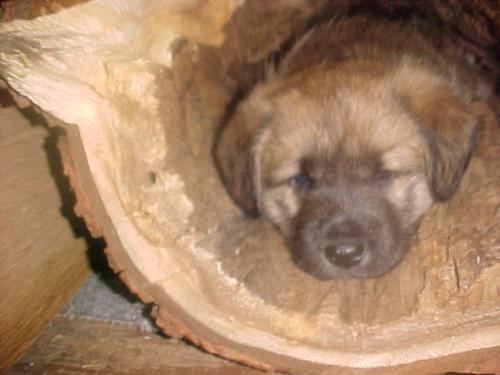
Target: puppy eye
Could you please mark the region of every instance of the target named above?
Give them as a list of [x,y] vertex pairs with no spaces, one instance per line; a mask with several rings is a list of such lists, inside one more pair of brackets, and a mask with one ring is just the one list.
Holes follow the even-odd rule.
[[312,185],[312,179],[309,177],[303,174],[298,174],[288,179],[288,185],[295,190],[299,191],[303,191],[309,189]]
[[378,181],[385,182],[389,182],[395,178],[398,172],[385,169],[382,169],[377,173],[376,178]]

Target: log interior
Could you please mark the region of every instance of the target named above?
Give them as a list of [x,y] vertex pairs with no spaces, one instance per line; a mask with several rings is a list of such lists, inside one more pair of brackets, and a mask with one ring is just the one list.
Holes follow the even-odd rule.
[[[486,127],[479,140],[480,145],[460,190],[450,203],[437,205],[426,217],[410,251],[401,265],[381,278],[369,280],[340,280],[321,282],[299,271],[293,264],[281,238],[272,227],[261,219],[254,220],[244,217],[229,199],[217,176],[211,155],[213,138],[238,90],[246,89],[260,72],[259,60],[304,27],[309,16],[287,7],[261,11],[250,4],[239,11],[226,28],[227,39],[221,47],[201,47],[185,39],[176,46],[172,69],[168,71],[157,70],[154,92],[160,102],[162,126],[147,131],[131,122],[130,130],[122,125],[119,132],[110,133],[117,160],[109,160],[109,168],[115,176],[116,190],[128,212],[143,235],[177,260],[189,283],[200,296],[237,319],[276,335],[322,347],[338,347],[344,350],[362,351],[396,348],[403,343],[421,339],[421,324],[426,324],[426,339],[432,341],[439,334],[444,322],[455,322],[465,328],[499,310],[500,270],[500,209],[498,137],[494,116],[485,109]],[[136,113],[138,123],[147,123],[147,111]],[[145,104],[123,102],[128,108],[139,108]]]
[[[320,22],[325,16],[362,2],[283,0],[270,2],[247,0],[224,27],[226,38],[218,47],[204,44],[218,44],[217,22],[223,23],[233,2],[207,2],[205,8],[178,14],[158,13],[153,19],[164,26],[179,19],[197,27],[179,33],[187,37],[176,40],[171,52],[171,65],[129,56],[126,50],[118,58],[100,61],[89,53],[66,65],[65,78],[82,65],[99,104],[109,109],[92,112],[94,100],[86,107],[77,99],[65,103],[72,111],[25,83],[23,65],[17,64],[5,75],[13,88],[59,119],[78,126],[79,136],[71,142],[83,190],[88,195],[92,212],[110,247],[111,265],[143,299],[160,304],[160,324],[203,345],[208,350],[258,366],[299,372],[293,361],[358,368],[380,368],[482,349],[497,348],[500,339],[500,183],[499,129],[496,115],[482,102],[476,107],[484,118],[484,128],[478,138],[478,148],[457,194],[449,203],[436,205],[426,216],[408,254],[400,266],[378,279],[319,281],[296,268],[278,232],[263,219],[247,219],[228,197],[215,169],[212,154],[214,138],[236,98],[245,93],[264,69],[263,58],[315,22]],[[499,69],[484,53],[491,41],[478,23],[476,38],[447,38],[442,45],[456,55],[472,53],[485,70]],[[434,12],[445,23],[456,19],[449,15],[456,2],[436,1],[434,9],[416,2],[401,2],[405,12]],[[55,48],[33,32],[33,49],[50,54]],[[56,78],[60,68],[47,59],[41,61]],[[368,1],[388,13],[394,2]],[[249,348],[285,356],[288,362],[253,351]],[[28,49],[26,61],[36,60],[37,54]],[[94,99],[86,89],[78,86],[77,90]],[[64,31],[55,33],[54,45]],[[73,23],[81,22],[76,10]],[[3,47],[9,57],[9,46]]]

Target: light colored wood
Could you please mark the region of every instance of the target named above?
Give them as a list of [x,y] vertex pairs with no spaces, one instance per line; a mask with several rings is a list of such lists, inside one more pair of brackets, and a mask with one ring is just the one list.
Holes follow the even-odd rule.
[[198,374],[215,375],[258,375],[262,372],[223,359],[201,351],[183,341],[165,338],[156,334],[142,333],[132,326],[92,320],[56,318],[47,327],[40,337],[19,360],[13,368],[11,375],[31,375],[65,373],[78,374],[94,374],[113,375],[124,374],[137,375],[141,374],[158,375],[194,375]]
[[[63,202],[60,189],[65,189],[66,197],[69,192],[59,169],[57,154],[47,128],[40,123],[33,125],[14,107],[0,108],[0,375],[4,373],[25,348],[33,341],[49,321],[89,274],[86,256],[87,245],[83,238],[76,238],[69,221],[61,212],[63,206],[72,202]],[[52,168],[58,173],[59,185],[52,174]]]

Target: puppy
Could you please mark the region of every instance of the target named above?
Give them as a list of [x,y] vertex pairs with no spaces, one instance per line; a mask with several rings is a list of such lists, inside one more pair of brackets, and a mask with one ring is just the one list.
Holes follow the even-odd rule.
[[262,214],[278,227],[289,244],[295,261],[302,269],[321,279],[340,277],[374,278],[393,268],[402,258],[423,214],[434,202],[447,200],[457,188],[471,154],[479,121],[472,110],[472,102],[489,94],[480,79],[464,65],[447,59],[412,27],[395,22],[373,20],[364,16],[331,21],[313,28],[297,42],[279,62],[273,74],[257,85],[239,104],[220,136],[215,148],[215,158],[223,180],[231,196],[250,214]]

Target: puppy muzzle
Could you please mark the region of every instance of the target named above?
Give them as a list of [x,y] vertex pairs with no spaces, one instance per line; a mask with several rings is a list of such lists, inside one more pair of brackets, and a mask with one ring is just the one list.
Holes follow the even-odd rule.
[[339,203],[331,199],[327,200],[323,198],[316,200],[312,199],[305,202],[295,220],[290,238],[294,261],[305,271],[320,279],[327,279],[339,277],[350,277],[365,278],[378,276],[386,272],[399,262],[404,252],[404,236],[398,223],[389,205],[383,202],[363,201]]

